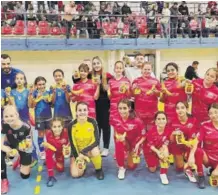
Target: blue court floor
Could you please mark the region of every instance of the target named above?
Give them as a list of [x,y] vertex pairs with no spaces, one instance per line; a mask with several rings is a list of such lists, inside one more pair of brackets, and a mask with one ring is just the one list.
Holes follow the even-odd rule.
[[[46,186],[47,174],[45,167],[44,166],[41,174],[42,178],[41,182],[39,183],[41,188],[39,195],[218,195],[218,188],[213,188],[207,183],[206,189],[202,190],[198,188],[196,183],[190,183],[183,173],[176,173],[174,168],[175,167],[171,166],[169,172],[168,177],[170,184],[165,186],[160,183],[159,174],[159,170],[155,173],[150,173],[147,169],[143,158],[141,159],[141,163],[136,170],[132,171],[127,171],[125,180],[117,180],[117,169],[115,161],[113,159],[113,145],[109,156],[103,159],[103,167],[105,174],[105,180],[100,181],[95,178],[95,173],[92,164],[88,165],[84,177],[78,179],[74,179],[70,176],[69,169],[69,160],[67,160],[65,164],[66,166],[64,173],[57,173],[55,177],[58,181],[54,186],[49,188]],[[11,167],[8,167],[8,176],[10,184],[10,188],[9,195],[33,195],[35,187],[37,184],[36,180],[37,174],[37,167],[33,168],[31,176],[28,180],[22,180],[20,177],[18,168],[16,171],[11,170]]]

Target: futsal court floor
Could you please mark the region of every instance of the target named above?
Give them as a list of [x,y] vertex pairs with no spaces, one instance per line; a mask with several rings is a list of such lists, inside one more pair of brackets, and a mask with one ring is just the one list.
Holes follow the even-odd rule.
[[[114,147],[111,140],[110,156],[103,158],[103,167],[105,175],[105,179],[100,181],[95,178],[95,173],[92,164],[88,164],[87,169],[84,176],[78,179],[74,179],[70,176],[69,169],[69,159],[65,163],[66,168],[64,173],[56,173],[55,176],[58,182],[52,187],[46,187],[47,173],[44,165],[41,174],[38,171],[38,165],[44,164],[41,161],[37,166],[32,169],[31,176],[28,180],[21,180],[18,168],[15,172],[8,166],[8,176],[10,184],[10,190],[8,195],[34,195],[36,185],[40,186],[40,190],[39,195],[218,195],[218,188],[210,187],[207,181],[206,185],[206,189],[199,189],[196,183],[190,183],[183,173],[176,173],[173,166],[170,167],[168,177],[169,181],[169,185],[162,185],[159,178],[159,170],[155,173],[150,173],[146,167],[143,156],[142,156],[140,165],[133,171],[127,171],[125,180],[118,180],[117,175],[117,169],[116,162],[113,158]],[[40,183],[36,181],[37,175],[42,175]],[[37,137],[34,136],[36,142]]]

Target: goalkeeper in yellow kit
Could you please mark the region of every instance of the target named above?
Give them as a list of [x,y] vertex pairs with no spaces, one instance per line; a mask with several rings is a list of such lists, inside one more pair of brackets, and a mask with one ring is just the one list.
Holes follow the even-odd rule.
[[97,123],[93,118],[88,117],[88,105],[84,102],[79,102],[76,107],[76,119],[68,125],[68,134],[71,147],[71,155],[70,170],[72,177],[76,178],[81,177],[84,173],[86,167],[86,163],[90,160],[91,160],[94,166],[96,173],[96,175],[97,179],[102,180],[104,179],[104,174],[102,168],[102,159],[100,154],[99,143],[99,133]]

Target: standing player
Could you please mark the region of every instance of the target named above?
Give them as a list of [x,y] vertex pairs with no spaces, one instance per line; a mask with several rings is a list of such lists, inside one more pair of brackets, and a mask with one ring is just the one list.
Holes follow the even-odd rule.
[[208,113],[208,106],[213,103],[218,101],[218,89],[214,84],[218,78],[218,69],[216,68],[211,68],[206,71],[206,73],[204,79],[197,79],[192,81],[192,83],[194,86],[194,90],[192,94],[192,113],[200,123],[204,121],[209,120]]
[[[184,167],[184,159],[188,159],[191,149],[191,148],[185,145],[182,141],[182,137],[180,136],[184,136],[185,141],[190,141],[195,139],[197,135],[198,131],[198,125],[197,120],[189,115],[188,114],[188,104],[185,102],[178,102],[176,105],[176,110],[177,116],[172,122],[172,128],[173,132],[171,136],[171,139],[172,143],[170,143],[170,152],[174,155],[175,163],[177,171],[183,171]],[[191,182],[196,182],[196,180],[193,173],[191,169],[186,169],[185,172]]]
[[129,80],[124,76],[124,65],[122,61],[117,61],[115,64],[114,68],[115,76],[114,78],[110,79],[109,83],[108,94],[108,95],[110,99],[110,123],[112,126],[116,123],[116,119],[114,116],[118,115],[118,104],[120,100],[126,98],[131,97],[131,84]]
[[[64,129],[64,123],[62,119],[54,118],[51,122],[51,130],[46,131],[46,138],[47,142],[43,143],[46,153],[46,164],[48,175],[47,187],[52,187],[56,181],[56,179],[54,176],[54,166],[58,172],[63,172],[64,170],[64,159],[65,155],[69,157],[70,153],[70,151],[68,151],[69,154],[65,153],[64,148],[68,146],[69,143],[68,138],[67,129]],[[55,160],[54,158],[55,155]]]
[[176,117],[175,106],[178,101],[186,101],[187,97],[185,93],[183,81],[179,78],[178,71],[178,66],[176,63],[172,62],[171,62],[167,64],[165,69],[166,69],[168,77],[169,78],[162,83],[162,95],[160,101],[164,103],[165,105],[165,109],[164,107],[165,113],[166,113],[168,118],[168,122],[172,122],[172,120]]
[[[195,146],[195,155],[193,155],[194,153],[189,157],[189,161],[188,162],[190,165],[195,164],[197,165],[197,170],[199,179],[198,180],[198,185],[201,189],[205,188],[205,180],[204,176],[203,165],[207,167],[212,167],[211,176],[212,177],[218,177],[218,102],[212,104],[209,108],[209,116],[210,120],[202,123],[200,127],[200,131],[198,135],[198,141]],[[199,142],[200,144],[201,142],[203,147],[197,149],[198,143]]]
[[[2,127],[1,136],[1,159],[2,157],[1,165],[2,193],[7,193],[8,191],[8,187],[9,183],[7,177],[7,173],[5,161],[6,154],[10,156],[14,156],[18,153],[20,156],[20,165],[21,163],[20,171],[20,175],[22,179],[28,179],[30,175],[31,168],[30,168],[32,157],[32,140],[31,129],[29,125],[21,121],[19,117],[19,114],[14,106],[10,105],[6,106],[3,113],[3,117],[4,123]],[[5,145],[6,141],[9,144]],[[22,145],[25,143],[25,146]]]
[[119,114],[113,117],[116,117],[116,123],[114,124],[115,140],[115,151],[117,163],[119,168],[118,173],[118,178],[121,180],[125,178],[125,155],[127,151],[128,156],[127,167],[130,169],[135,169],[138,162],[134,162],[134,160],[140,159],[139,155],[141,144],[144,142],[145,138],[145,131],[143,122],[137,117],[135,115],[131,108],[131,102],[127,99],[122,99],[118,104],[118,110]]
[[35,111],[35,127],[37,131],[38,129],[38,144],[40,153],[39,155],[42,160],[46,159],[45,158],[45,153],[42,144],[44,140],[45,131],[51,128],[49,126],[52,116],[51,109],[51,99],[49,91],[46,90],[46,79],[43,77],[40,76],[36,78],[34,84],[36,88],[36,90],[32,92],[30,92],[29,103],[32,109],[33,107]]
[[152,68],[152,64],[149,62],[145,62],[145,63],[142,68],[142,76],[134,80],[132,84],[132,88],[133,94],[135,98],[135,110],[138,117],[140,117],[146,126],[146,130],[149,130],[150,128],[153,123],[153,117],[158,110],[158,98],[160,94],[160,85],[159,81],[155,78],[151,77]]
[[1,54],[1,70],[2,68],[1,77],[1,89],[4,89],[8,87],[11,87],[12,89],[16,87],[15,82],[15,77],[17,73],[22,72],[21,70],[17,69],[11,67],[11,57],[7,54]]
[[100,79],[98,78],[96,82],[94,82],[91,80],[87,78],[87,77],[89,73],[89,68],[87,64],[81,64],[78,69],[79,71],[80,77],[80,81],[78,81],[75,85],[74,83],[73,90],[76,91],[83,90],[83,93],[76,95],[73,96],[73,100],[76,101],[81,102],[79,101],[87,102],[89,109],[89,117],[96,118],[96,113],[95,100],[97,100],[99,96],[99,89]]
[[155,126],[154,126],[147,132],[146,137],[146,142],[143,149],[145,159],[148,166],[149,171],[153,173],[154,172],[155,172],[159,164],[160,164],[160,177],[162,184],[168,184],[169,182],[167,177],[167,173],[169,165],[168,159],[169,157],[168,147],[171,131],[171,129],[167,126],[167,117],[165,113],[161,111],[160,111],[156,113],[155,118]]
[[53,76],[56,84],[57,85],[51,86],[52,99],[52,103],[54,106],[54,117],[59,117],[63,119],[65,124],[65,128],[72,120],[72,115],[70,105],[70,99],[71,93],[70,86],[65,83],[64,78],[64,73],[61,69],[57,69],[53,72]]
[[[5,89],[6,97],[7,98],[10,105],[12,105],[16,106],[17,109],[19,114],[20,119],[26,123],[30,124],[29,111],[29,91],[26,87],[26,78],[24,74],[25,73],[20,72],[16,74],[15,80],[16,88],[11,90],[11,91],[7,88]],[[36,149],[34,144],[33,142],[34,147],[33,154],[33,161],[31,165],[32,167],[36,165],[37,163],[38,158],[36,153]],[[16,168],[17,165],[18,167],[18,161],[14,164],[14,168]]]

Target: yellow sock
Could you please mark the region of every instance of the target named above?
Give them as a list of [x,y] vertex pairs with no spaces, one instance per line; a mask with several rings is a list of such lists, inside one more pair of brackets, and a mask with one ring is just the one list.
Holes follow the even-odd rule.
[[96,170],[103,168],[102,167],[102,158],[100,154],[98,156],[92,157],[91,156],[91,160]]

